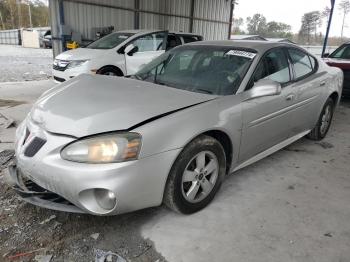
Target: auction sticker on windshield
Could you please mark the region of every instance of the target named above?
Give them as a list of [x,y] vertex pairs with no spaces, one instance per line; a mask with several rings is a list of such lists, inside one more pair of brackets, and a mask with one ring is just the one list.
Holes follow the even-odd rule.
[[251,59],[253,59],[256,55],[256,53],[249,52],[240,50],[230,50],[224,55],[234,55],[244,57]]

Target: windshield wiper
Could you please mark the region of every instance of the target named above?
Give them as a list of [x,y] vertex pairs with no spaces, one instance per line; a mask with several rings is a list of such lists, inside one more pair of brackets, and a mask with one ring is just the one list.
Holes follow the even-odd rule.
[[209,90],[203,89],[199,89],[201,88],[197,89],[193,89],[196,91],[199,91],[203,93],[212,94],[213,94],[213,92]]
[[156,81],[155,84],[162,85],[166,85],[164,82]]

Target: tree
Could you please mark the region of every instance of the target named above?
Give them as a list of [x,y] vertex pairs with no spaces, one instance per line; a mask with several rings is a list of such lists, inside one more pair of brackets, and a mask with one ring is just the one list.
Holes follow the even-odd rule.
[[[37,27],[48,26],[49,22],[49,13],[48,8],[44,2],[39,0],[21,0],[23,1],[15,0],[0,0],[0,12],[1,16],[0,19],[0,24],[3,29],[12,29],[22,27],[30,27],[30,13],[31,15],[33,27]],[[30,6],[31,12],[28,11]]]
[[350,1],[348,0],[342,0],[339,4],[339,11],[340,9],[343,13],[343,18],[341,32],[341,38],[343,38],[343,32],[345,23],[345,19],[347,15],[350,11]]
[[243,18],[234,18],[233,21],[232,33],[235,34],[242,34],[244,33],[242,29],[241,31],[241,26],[242,26],[244,22]]
[[330,13],[331,10],[327,5],[322,12],[321,10],[321,20],[324,20],[325,18],[326,24],[327,25],[328,25]]
[[272,22],[268,22],[266,28],[266,36],[269,37],[273,37],[290,38],[292,35],[291,30],[291,26],[287,24],[279,22],[271,21]]
[[267,26],[266,19],[262,14],[254,14],[253,17],[247,17],[247,29],[249,34],[256,34],[263,35],[265,34],[267,30]]
[[310,38],[312,33],[314,33],[315,39],[316,41],[317,35],[317,27],[321,25],[322,20],[321,19],[321,12],[319,11],[313,11],[311,12],[305,13],[302,18],[302,23],[301,28],[299,32],[299,34],[302,38],[307,37],[308,43],[310,43]]

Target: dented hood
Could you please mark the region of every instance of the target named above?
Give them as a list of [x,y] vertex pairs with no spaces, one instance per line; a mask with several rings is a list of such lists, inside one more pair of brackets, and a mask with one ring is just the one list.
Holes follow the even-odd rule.
[[34,105],[30,115],[30,120],[35,124],[50,132],[80,137],[109,131],[126,130],[142,122],[176,110],[213,99],[215,96],[181,90],[169,87],[132,79],[103,76],[81,75],[54,88],[45,93]]

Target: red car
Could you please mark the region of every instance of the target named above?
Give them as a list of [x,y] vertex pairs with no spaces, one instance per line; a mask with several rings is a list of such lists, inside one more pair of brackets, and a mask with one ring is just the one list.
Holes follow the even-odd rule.
[[324,61],[330,66],[338,67],[339,68],[343,70],[344,74],[344,80],[343,91],[342,95],[350,97],[350,42],[349,42],[342,45],[336,49],[333,53],[324,55]]

